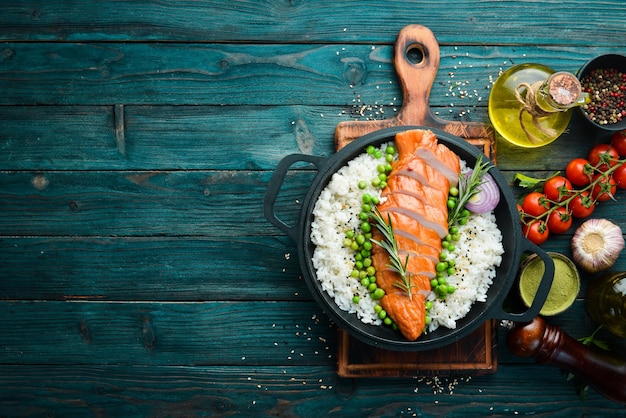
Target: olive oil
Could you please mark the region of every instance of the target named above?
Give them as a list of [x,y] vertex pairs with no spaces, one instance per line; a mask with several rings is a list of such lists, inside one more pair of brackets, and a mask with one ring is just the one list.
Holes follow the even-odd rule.
[[588,289],[586,297],[586,304],[587,312],[593,320],[605,326],[610,332],[621,337],[626,337],[626,272],[617,273],[611,272],[607,272],[593,279]]
[[[566,129],[571,119],[571,113],[568,109],[581,103],[582,90],[576,77],[568,73],[557,73],[548,67],[540,64],[529,64],[515,65],[500,75],[492,87],[489,99],[488,109],[490,118],[495,130],[503,137],[510,142],[521,147],[536,147],[548,144],[557,139]],[[554,99],[549,93],[565,93],[567,103]],[[550,87],[551,77],[560,76],[565,83],[553,83]]]

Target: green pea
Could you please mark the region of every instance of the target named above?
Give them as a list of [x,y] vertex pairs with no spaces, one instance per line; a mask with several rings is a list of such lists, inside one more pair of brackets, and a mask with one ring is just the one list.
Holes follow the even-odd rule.
[[376,288],[372,294],[372,296],[371,294],[372,299],[377,300],[381,299],[385,294],[385,291],[381,288]]
[[448,264],[445,262],[440,262],[436,264],[436,269],[438,272],[442,272],[444,271],[448,268]]
[[378,177],[374,177],[371,182],[372,186],[377,187],[379,187],[381,182],[381,181]]
[[426,317],[425,315],[425,325],[429,325],[431,322],[431,317],[427,315]]
[[446,290],[448,294],[451,294],[455,292],[456,288],[452,285],[448,285]]
[[379,173],[384,173],[385,171],[385,166],[382,164],[378,164],[376,168]]
[[364,249],[362,250],[361,250],[360,254],[364,257],[370,257],[371,255],[371,251],[369,250]]
[[372,204],[374,205],[378,205],[379,201],[379,198],[376,196],[372,196],[371,201]]
[[363,268],[363,262],[361,261],[356,261],[355,264],[355,268],[358,270],[362,270]]
[[356,253],[355,256],[355,261],[362,261],[363,259],[362,255],[360,253]]
[[452,199],[448,199],[447,202],[447,206],[449,209],[453,209],[456,205],[456,200]]
[[399,331],[397,330],[399,329],[397,324],[394,322],[393,324],[392,322],[392,326],[391,324],[393,330],[395,331]]
[[380,190],[381,189],[385,189],[387,186],[387,182],[385,181],[381,181],[379,185]]
[[358,188],[363,190],[364,189],[367,187],[367,182],[363,180],[362,180],[358,182]]
[[386,160],[389,164],[390,163],[392,162],[394,158],[393,154],[386,154],[385,157],[385,162]]
[[360,300],[360,297],[358,295],[354,295],[352,299],[353,303],[358,304]]
[[363,211],[362,210],[359,214],[359,218],[363,223],[363,221],[367,221],[369,218],[369,213],[367,213]]
[[368,278],[370,281],[370,283],[376,283],[376,276],[368,276]]
[[378,312],[378,317],[381,319],[383,319],[387,317],[387,312],[384,310],[380,310],[382,311]]
[[458,233],[454,234],[452,234],[451,237],[452,241],[457,242],[460,240],[460,234]]
[[378,288],[376,283],[370,283],[367,287],[369,292],[371,293],[375,291]]
[[381,150],[376,149],[374,152],[374,157],[378,159],[382,157],[382,155],[383,155]]
[[368,222],[363,222],[361,225],[361,230],[365,232],[370,232],[371,230],[371,224]]
[[361,209],[362,207],[362,211],[368,213],[366,212],[371,212],[372,209],[370,204],[364,203],[363,202]]
[[453,239],[452,238],[451,234],[447,234],[444,239],[445,241],[449,242]]
[[364,244],[366,239],[364,235],[362,234],[358,234],[355,239],[358,244],[360,245]]
[[454,252],[456,248],[453,244],[449,244],[449,246],[447,248],[449,252]]
[[387,175],[384,173],[380,173],[378,176],[378,177],[381,181],[382,182],[380,183],[388,181],[387,180]]
[[351,272],[350,277],[354,278],[358,278],[359,276],[359,271],[355,269],[354,268]]
[[425,308],[427,311],[431,309],[432,309],[433,305],[431,301],[426,301],[425,304]]
[[380,313],[378,312],[382,311],[382,306],[377,304],[377,305],[374,306],[374,309],[375,313]]
[[454,267],[456,263],[454,259],[450,259],[449,261],[448,259],[448,264],[450,267]]
[[354,251],[357,251],[359,248],[359,244],[355,241],[354,240],[351,244],[350,248]]
[[395,147],[390,145],[388,145],[385,149],[386,154],[393,155],[395,152]]
[[447,285],[447,279],[446,281],[445,277],[443,277],[438,280],[438,285]]
[[364,241],[363,248],[364,250],[368,250],[368,251],[372,249],[373,245],[371,241],[366,241],[365,243]]
[[459,192],[459,189],[455,186],[453,186],[449,188],[449,195],[454,196],[454,197],[458,196]]
[[448,255],[448,253],[443,251],[442,251],[439,256],[439,260],[441,261],[445,261],[447,259]]
[[372,197],[371,195],[366,193],[362,197],[362,202],[368,204],[372,202]]
[[359,279],[362,279],[367,277],[368,276],[366,271],[365,270],[361,270],[360,272],[359,270]]
[[352,239],[346,237],[346,238],[343,239],[342,244],[346,247],[351,247],[353,241],[352,240]]
[[390,173],[391,172],[393,168],[391,164],[390,163],[386,163],[388,164],[385,164],[385,171],[386,173]]
[[374,154],[374,153],[376,149],[373,145],[369,145],[366,149],[367,154]]
[[459,228],[456,226],[452,226],[449,230],[450,234],[455,235],[453,234],[458,234],[459,232]]
[[448,275],[454,275],[456,271],[455,267],[449,267],[446,272],[447,272]]
[[388,326],[392,325],[393,322],[391,318],[390,317],[386,317],[383,319],[383,323]]
[[367,257],[369,258],[364,258],[362,263],[363,265],[363,267],[367,268],[371,266],[372,265],[372,261],[371,258]]
[[369,286],[369,284],[370,284],[368,279],[367,278],[367,277],[361,279],[361,285],[363,285],[365,287]]
[[435,289],[438,285],[439,283],[437,279],[432,279],[430,283],[431,284],[431,288]]
[[459,225],[466,225],[468,221],[468,219],[466,218],[460,218],[458,221]]

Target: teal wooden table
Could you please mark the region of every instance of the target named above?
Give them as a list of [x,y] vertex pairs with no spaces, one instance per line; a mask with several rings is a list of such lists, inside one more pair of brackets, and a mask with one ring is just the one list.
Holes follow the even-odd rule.
[[[441,63],[430,98],[431,107],[442,119],[488,123],[486,107],[491,85],[500,72],[517,63],[536,62],[573,73],[591,57],[603,53],[626,53],[626,5],[620,0],[598,2],[566,1],[274,1],[6,1],[2,2],[0,29],[0,416],[278,416],[297,417],[346,416],[626,416],[625,408],[590,389],[585,401],[562,370],[512,355],[505,345],[506,330],[497,331],[498,371],[480,376],[413,378],[344,378],[337,375],[337,330],[312,299],[301,276],[293,242],[263,218],[263,195],[277,162],[290,153],[332,155],[334,130],[339,121],[391,118],[402,105],[402,94],[392,62],[393,41],[403,26],[416,23],[430,27],[441,44]],[[511,183],[516,172],[534,175],[551,174],[608,137],[574,118],[568,132],[548,147],[526,151],[497,140],[497,163]],[[571,309],[548,320],[576,338],[587,336],[597,327],[586,315],[582,295]],[[283,194],[283,217],[295,220],[310,177],[305,169],[297,169]],[[615,201],[597,208],[596,217],[610,217],[625,228],[624,192]],[[542,247],[569,255],[571,233],[551,239]],[[601,333],[614,350],[625,350],[624,341]],[[626,257],[622,256],[614,268],[626,271]]]

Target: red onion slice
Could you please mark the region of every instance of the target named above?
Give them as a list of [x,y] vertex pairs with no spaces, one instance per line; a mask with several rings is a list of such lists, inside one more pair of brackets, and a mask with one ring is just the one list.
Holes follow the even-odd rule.
[[480,214],[492,211],[498,204],[500,200],[500,192],[498,186],[493,178],[490,174],[485,173],[482,179],[482,183],[477,188],[478,192],[467,202],[466,207],[469,211]]

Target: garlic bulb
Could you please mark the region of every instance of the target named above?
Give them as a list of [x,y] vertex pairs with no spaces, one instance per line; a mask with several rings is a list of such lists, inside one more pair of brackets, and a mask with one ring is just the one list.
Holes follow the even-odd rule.
[[613,265],[619,256],[625,244],[621,228],[617,225],[605,219],[589,219],[578,227],[571,242],[573,255],[573,259],[580,268],[589,273],[595,273],[607,269]]

